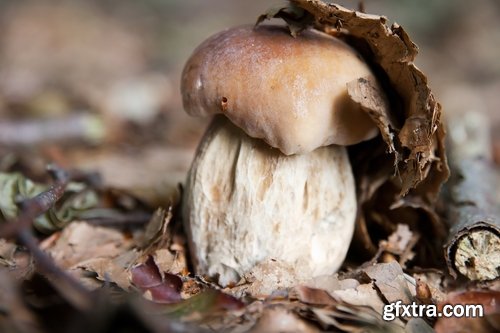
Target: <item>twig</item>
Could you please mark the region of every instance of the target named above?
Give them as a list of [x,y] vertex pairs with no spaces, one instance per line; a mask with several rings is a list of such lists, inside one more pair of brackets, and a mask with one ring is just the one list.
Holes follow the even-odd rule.
[[143,226],[147,224],[150,220],[152,215],[149,213],[141,212],[125,214],[121,214],[111,211],[112,215],[108,217],[98,217],[86,216],[83,214],[79,217],[87,223],[93,225],[103,226],[124,227],[130,227]]
[[45,142],[59,142],[71,140],[81,140],[92,143],[103,141],[104,133],[104,126],[102,120],[98,117],[88,114],[74,114],[67,117],[59,118],[54,118],[42,121],[39,120],[35,121],[4,121],[0,122],[0,144],[8,146],[29,145],[39,144]]
[[451,274],[456,277],[458,272],[471,280],[491,280],[500,276],[500,257],[498,253],[500,246],[500,219],[498,198],[496,196],[496,175],[492,166],[489,124],[482,114],[470,113],[463,116],[450,119],[450,133],[449,152],[452,175],[448,188],[448,220],[450,224],[450,236],[445,248],[445,258]]

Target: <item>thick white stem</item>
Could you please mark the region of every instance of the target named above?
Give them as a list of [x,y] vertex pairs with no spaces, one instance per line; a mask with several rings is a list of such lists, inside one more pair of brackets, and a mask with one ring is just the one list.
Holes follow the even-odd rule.
[[219,283],[224,286],[233,283],[262,263],[276,262],[276,269],[292,270],[292,279],[285,284],[294,284],[309,278],[335,272],[343,262],[351,240],[355,222],[356,208],[355,185],[346,149],[339,146],[324,147],[303,155],[286,156],[260,140],[251,138],[224,118],[219,116],[213,122],[202,141],[188,176],[183,199],[183,214],[191,252],[197,273],[219,278]]

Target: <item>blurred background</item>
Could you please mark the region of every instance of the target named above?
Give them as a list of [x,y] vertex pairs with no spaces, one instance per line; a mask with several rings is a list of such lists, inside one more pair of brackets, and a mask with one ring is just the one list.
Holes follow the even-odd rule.
[[[183,180],[207,120],[187,117],[182,109],[179,88],[179,78],[184,63],[196,46],[210,35],[226,27],[241,24],[253,24],[258,16],[269,8],[284,3],[279,1],[189,0],[134,0],[28,1],[0,0],[0,171],[13,168],[28,170],[33,178],[42,177],[45,163],[52,160],[68,168],[75,167],[100,171],[109,185],[131,189],[153,200],[161,200],[165,190]],[[416,64],[428,75],[430,85],[447,114],[462,114],[474,111],[486,115],[492,131],[498,162],[500,146],[500,0],[453,1],[437,0],[366,0],[364,4],[365,12],[387,16],[390,23],[396,22],[403,26],[420,49]],[[337,1],[340,5],[358,9],[359,1]]]

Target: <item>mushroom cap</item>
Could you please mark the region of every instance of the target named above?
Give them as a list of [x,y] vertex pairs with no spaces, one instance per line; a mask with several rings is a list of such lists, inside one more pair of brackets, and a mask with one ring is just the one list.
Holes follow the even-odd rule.
[[366,113],[350,99],[347,93],[347,83],[360,78],[374,78],[371,70],[356,51],[341,40],[315,30],[306,30],[295,38],[291,36],[286,27],[266,25],[255,27],[243,26],[228,29],[209,38],[198,47],[187,62],[182,73],[181,86],[184,108],[190,115],[201,116],[222,113],[251,137],[261,138],[271,146],[279,149],[286,155],[305,153],[330,144],[351,145],[377,136],[378,129]]

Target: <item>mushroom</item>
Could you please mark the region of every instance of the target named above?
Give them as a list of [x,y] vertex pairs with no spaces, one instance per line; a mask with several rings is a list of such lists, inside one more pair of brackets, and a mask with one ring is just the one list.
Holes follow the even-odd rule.
[[243,26],[229,29],[212,36],[197,48],[187,62],[182,73],[181,86],[184,108],[192,116],[216,115],[200,143],[188,175],[184,192],[182,214],[196,273],[216,278],[221,286],[231,285],[255,271],[274,270],[284,274],[283,285],[288,286],[318,276],[333,273],[338,270],[345,258],[352,236],[357,212],[355,182],[345,146],[373,138],[378,134],[378,129],[366,113],[348,98],[346,83],[362,78],[375,79],[369,67],[355,50],[341,40],[315,30],[306,30],[294,39],[284,26]]

